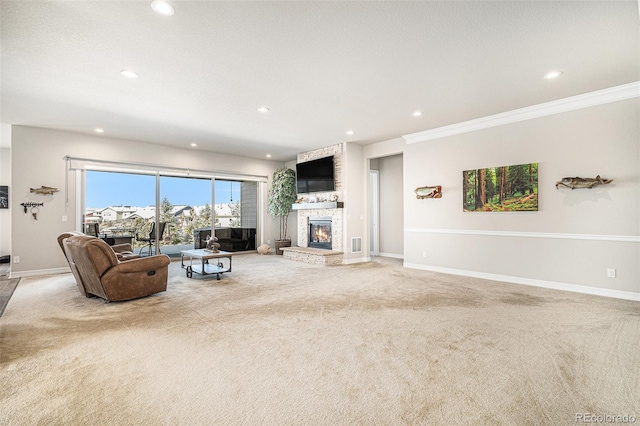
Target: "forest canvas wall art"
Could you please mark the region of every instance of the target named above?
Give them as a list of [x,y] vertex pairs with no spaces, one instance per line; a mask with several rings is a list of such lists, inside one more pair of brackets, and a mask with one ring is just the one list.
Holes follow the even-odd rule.
[[538,163],[523,164],[463,171],[463,210],[471,212],[517,211],[538,211]]

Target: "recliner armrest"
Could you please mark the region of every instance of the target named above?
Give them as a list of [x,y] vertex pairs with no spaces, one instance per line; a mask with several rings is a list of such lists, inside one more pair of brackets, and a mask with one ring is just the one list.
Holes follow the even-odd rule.
[[121,273],[133,273],[143,271],[149,271],[154,270],[168,266],[172,260],[166,255],[157,255],[153,256],[129,260],[118,264],[113,267],[112,270],[116,270]]
[[131,244],[129,243],[123,243],[121,244],[117,244],[110,247],[117,253],[129,252],[133,252],[133,248]]

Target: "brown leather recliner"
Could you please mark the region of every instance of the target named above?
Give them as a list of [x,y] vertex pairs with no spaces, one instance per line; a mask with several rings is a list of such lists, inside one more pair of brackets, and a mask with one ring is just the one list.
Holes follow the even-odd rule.
[[[63,243],[64,240],[72,236],[81,236],[86,235],[81,232],[73,231],[61,233],[57,238],[58,243],[69,264],[71,271],[75,278],[80,292],[87,297],[92,297],[92,295],[86,293],[84,284],[74,264],[68,260],[69,258],[64,248]],[[112,250],[116,253],[118,260],[123,261],[139,258],[141,256],[134,254],[131,244],[121,244],[110,246]]]
[[129,260],[124,262],[118,260],[115,253],[108,244],[97,238],[84,235],[76,235],[63,239],[64,250],[79,287],[88,298],[94,295],[109,301],[124,301],[147,296],[159,292],[166,291],[168,278],[168,266],[171,260],[165,255],[159,255]]

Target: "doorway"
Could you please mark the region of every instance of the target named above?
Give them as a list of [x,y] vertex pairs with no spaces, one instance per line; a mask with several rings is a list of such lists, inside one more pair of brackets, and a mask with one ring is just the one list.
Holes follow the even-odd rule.
[[403,190],[404,186],[403,177],[403,153],[388,156],[369,159],[369,205],[370,219],[369,223],[370,247],[370,252],[372,256],[390,257],[404,259],[404,209]]

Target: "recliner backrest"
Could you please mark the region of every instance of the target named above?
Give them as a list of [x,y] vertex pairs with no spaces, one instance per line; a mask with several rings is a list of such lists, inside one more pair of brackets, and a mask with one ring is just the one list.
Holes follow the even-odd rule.
[[76,268],[87,293],[93,294],[104,298],[108,298],[101,282],[102,275],[114,266],[118,264],[119,262],[113,250],[103,241],[94,237],[83,235],[67,237],[63,242],[66,251],[71,265]]
[[72,236],[84,235],[83,233],[75,231],[68,231],[70,232],[65,232],[59,235],[57,238],[58,243],[63,253],[67,259],[68,260],[69,260],[68,256],[65,250],[63,243],[64,239],[68,238]]
[[85,243],[87,252],[91,260],[98,275],[101,276],[109,269],[119,263],[119,262],[115,253],[107,243],[99,239],[89,237]]
[[70,254],[64,245],[64,240],[70,237],[74,236],[85,235],[81,233],[74,231],[71,231],[60,234],[57,238],[58,243],[62,251],[66,258],[72,273],[76,281],[80,293],[87,297],[91,297],[86,293],[85,285],[80,274],[79,273],[77,267]]

